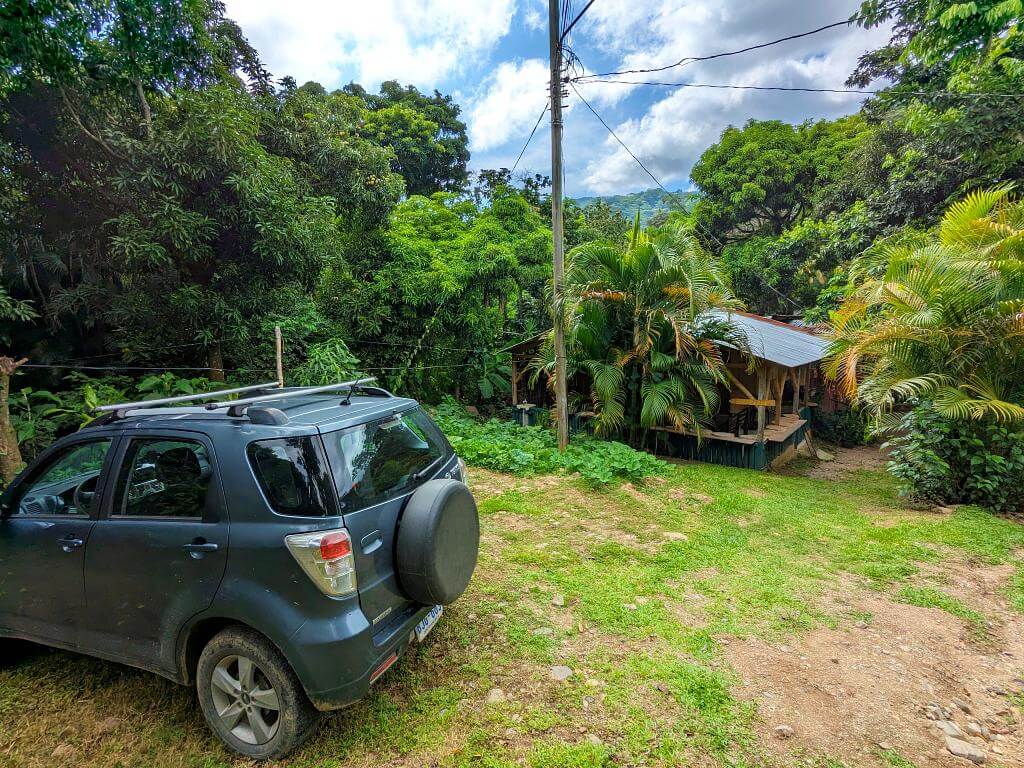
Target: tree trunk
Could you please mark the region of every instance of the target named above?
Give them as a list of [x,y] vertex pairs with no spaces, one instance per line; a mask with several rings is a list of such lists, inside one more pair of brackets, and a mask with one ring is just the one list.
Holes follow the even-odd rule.
[[136,78],[135,82],[136,90],[142,111],[148,140],[153,138],[152,115],[150,106],[147,99],[140,79]]
[[18,366],[26,362],[24,358],[17,361],[9,357],[0,357],[0,476],[6,485],[12,482],[23,464],[16,433],[11,422],[9,408],[10,378]]
[[207,349],[209,373],[209,380],[216,382],[225,382],[225,376],[221,342],[218,340],[212,343]]

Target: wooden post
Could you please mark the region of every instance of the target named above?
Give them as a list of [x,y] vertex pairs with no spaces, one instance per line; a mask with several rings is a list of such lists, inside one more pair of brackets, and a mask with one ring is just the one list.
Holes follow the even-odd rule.
[[[757,407],[757,429],[756,442],[763,442],[766,422],[766,407],[762,405]],[[757,374],[758,379],[757,390],[757,400],[765,400],[767,396],[767,372],[763,367],[758,369]]]
[[17,368],[26,362],[27,358],[17,360],[5,356],[0,358],[0,475],[6,485],[12,482],[23,464],[16,433],[11,422],[9,408],[10,379]]
[[780,367],[775,377],[776,389],[775,399],[776,403],[775,408],[775,418],[774,420],[776,425],[781,425],[783,398],[784,383],[786,374],[785,369]]
[[512,405],[514,406],[518,404],[518,387],[517,364],[515,357],[513,355],[511,362],[511,389]]
[[276,368],[277,378],[279,387],[284,387],[283,358],[283,336],[280,326],[276,324],[275,329]]
[[792,387],[793,385],[792,402],[793,414],[799,418],[800,406],[800,368],[795,368],[789,370]]

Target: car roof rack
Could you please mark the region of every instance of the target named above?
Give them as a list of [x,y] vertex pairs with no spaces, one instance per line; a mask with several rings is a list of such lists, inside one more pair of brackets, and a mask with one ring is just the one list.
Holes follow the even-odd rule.
[[236,417],[244,415],[249,407],[256,404],[296,397],[333,392],[339,390],[346,389],[350,391],[361,390],[387,397],[393,397],[391,393],[381,387],[363,387],[363,383],[368,384],[377,380],[376,376],[367,376],[349,381],[326,385],[307,387],[296,387],[284,388],[269,394],[238,399],[229,403],[210,403],[205,406],[206,411],[227,407],[227,415]]
[[[112,419],[122,419],[128,411],[153,409],[165,405],[202,400],[218,399],[232,395],[271,389],[280,387],[280,383],[276,381],[266,383],[227,389],[147,400],[98,406],[92,410],[97,414],[112,413]],[[213,403],[213,407],[224,407]]]

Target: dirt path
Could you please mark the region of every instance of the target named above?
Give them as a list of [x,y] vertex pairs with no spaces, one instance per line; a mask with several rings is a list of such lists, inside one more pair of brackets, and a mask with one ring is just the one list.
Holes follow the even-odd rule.
[[851,578],[826,597],[838,613],[851,617],[835,628],[813,630],[776,645],[753,639],[729,643],[728,660],[743,678],[738,694],[756,704],[760,717],[759,736],[767,750],[789,765],[801,754],[826,754],[852,765],[887,762],[895,768],[908,768],[899,758],[920,766],[966,766],[969,760],[952,755],[947,745],[947,734],[966,743],[976,759],[991,765],[1024,766],[1024,740],[1021,733],[1024,681],[1024,616],[1010,610],[999,593],[1010,571],[1006,568],[964,568],[955,569],[950,585],[991,617],[987,637],[970,636],[963,622],[941,610],[896,603],[880,593],[863,589]]

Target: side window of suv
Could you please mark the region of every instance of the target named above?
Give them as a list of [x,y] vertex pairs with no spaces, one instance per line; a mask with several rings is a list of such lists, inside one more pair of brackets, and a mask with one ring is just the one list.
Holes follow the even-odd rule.
[[23,515],[75,515],[88,516],[92,511],[96,498],[95,494],[102,466],[111,442],[109,438],[72,445],[51,460],[20,494],[14,514]]
[[206,447],[200,442],[184,439],[150,438],[132,440],[126,453],[118,480],[115,501],[111,516],[201,519],[205,515],[212,470]]
[[314,440],[308,437],[263,440],[251,443],[248,448],[249,460],[262,490],[272,508],[280,514],[302,516],[324,517],[330,515],[335,506],[330,496],[330,480]]

